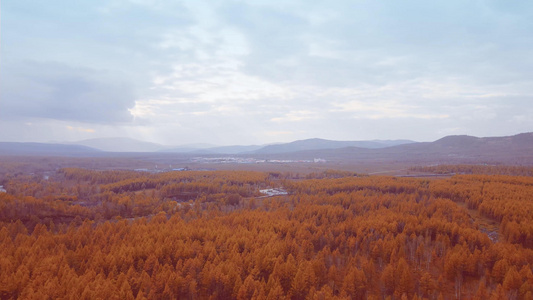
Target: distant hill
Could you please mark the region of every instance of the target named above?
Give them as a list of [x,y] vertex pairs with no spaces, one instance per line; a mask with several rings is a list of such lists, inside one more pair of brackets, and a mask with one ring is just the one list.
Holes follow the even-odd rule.
[[165,146],[159,144],[141,141],[135,139],[127,138],[97,138],[95,139],[89,139],[76,142],[74,144],[86,146],[109,152],[154,152],[165,148]]
[[375,149],[410,143],[414,143],[413,141],[405,140],[383,140],[361,141],[335,141],[315,138],[313,139],[301,140],[287,143],[264,145],[251,145],[245,146],[239,145],[225,146],[196,148],[192,147],[180,147],[161,150],[161,152],[186,153],[192,153],[200,155],[215,154],[270,154],[287,153],[310,150],[335,149],[352,146]]
[[509,156],[521,157],[522,156],[533,156],[533,133],[523,133],[514,136],[496,137],[484,137],[482,138],[464,135],[447,136],[436,141],[428,143],[421,143],[410,145],[403,145],[395,147],[390,150],[397,151],[407,151],[411,153],[424,155],[435,154],[445,154],[449,156],[468,157],[486,157]]
[[164,153],[192,153],[194,152],[203,150],[203,148],[184,147],[175,147],[171,148],[166,148],[158,150],[157,152]]
[[296,141],[289,143],[265,146],[252,153],[267,154],[288,153],[293,152],[315,150],[336,149],[350,147],[355,147],[372,149],[376,149],[411,143],[415,143],[414,141],[406,140],[383,140],[361,141],[338,141],[314,138],[315,139],[309,139]]
[[533,133],[524,133],[513,136],[501,137],[487,137],[481,138],[470,136],[448,136],[433,142],[426,142],[406,144],[383,148],[372,149],[356,147],[347,147],[335,149],[311,150],[279,154],[278,157],[289,159],[307,159],[318,157],[336,161],[394,162],[417,163],[497,163],[508,164],[533,165]]
[[8,142],[0,142],[0,155],[19,155],[50,156],[50,155],[57,156],[88,156],[102,153],[98,150],[90,147],[79,145],[54,144],[42,143],[30,143]]
[[158,162],[165,163],[170,157],[181,160],[185,157],[223,155],[237,155],[262,159],[312,160],[316,158],[323,158],[330,162],[345,163],[394,163],[399,162],[407,164],[446,164],[455,163],[476,164],[485,163],[490,164],[533,165],[533,133],[523,133],[514,136],[498,137],[485,137],[481,138],[467,135],[447,136],[433,142],[414,142],[405,140],[383,141],[378,140],[370,141],[336,141],[321,139],[314,139],[302,140],[284,144],[239,146],[225,146],[202,148],[196,146],[169,149],[162,145],[123,138],[85,140],[78,145],[31,143],[0,143],[0,155],[29,155],[79,156],[148,157],[157,158]]
[[265,146],[256,145],[252,145],[246,146],[234,145],[236,146],[224,146],[201,149],[195,151],[192,153],[205,154],[240,154],[252,152],[256,150],[260,149]]

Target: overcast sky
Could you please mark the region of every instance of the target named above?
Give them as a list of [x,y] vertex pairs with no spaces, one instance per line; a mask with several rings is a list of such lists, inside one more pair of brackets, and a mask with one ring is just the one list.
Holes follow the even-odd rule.
[[449,135],[501,136],[533,131],[533,1],[397,1],[272,1],[220,1],[96,0],[86,1],[54,0],[40,1],[18,0],[1,2],[0,86],[0,141],[73,141],[102,137],[126,137],[172,145],[206,142],[216,144],[259,144],[317,137],[338,140],[403,139],[430,141]]

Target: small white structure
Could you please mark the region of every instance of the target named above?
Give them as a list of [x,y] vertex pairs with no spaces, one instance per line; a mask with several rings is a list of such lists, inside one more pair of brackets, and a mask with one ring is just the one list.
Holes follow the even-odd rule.
[[7,192],[3,187],[3,185],[0,185],[0,193],[6,193]]
[[288,193],[284,189],[280,188],[273,188],[269,189],[266,189],[260,190],[260,193],[267,195],[265,196],[267,197],[283,195],[287,195]]

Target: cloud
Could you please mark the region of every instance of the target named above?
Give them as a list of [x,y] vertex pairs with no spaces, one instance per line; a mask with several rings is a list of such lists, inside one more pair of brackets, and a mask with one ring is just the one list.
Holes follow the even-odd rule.
[[95,133],[95,130],[90,128],[76,127],[68,125],[67,124],[66,128],[71,131],[76,131],[88,133]]
[[290,136],[295,134],[295,132],[289,131],[265,131],[264,134],[266,134],[268,136],[277,138],[281,136],[285,136],[289,135]]
[[387,101],[380,101],[376,103],[368,103],[357,101],[351,101],[342,103],[336,104],[337,108],[332,110],[332,112],[348,112],[353,113],[353,118],[360,119],[385,119],[387,118],[392,119],[401,118],[424,119],[443,119],[451,117],[446,114],[423,113],[420,108],[407,104],[408,105]]
[[299,111],[291,111],[280,117],[276,117],[271,119],[271,121],[276,122],[296,122],[306,120],[315,119],[320,117],[318,113],[311,111],[306,110],[303,110]]
[[133,120],[128,109],[134,106],[135,92],[132,86],[122,80],[116,78],[108,72],[86,68],[76,68],[57,63],[26,62],[19,64],[8,64],[3,66],[1,87],[2,91],[2,107],[0,113],[3,118],[40,118],[60,120],[70,120],[93,123],[120,123],[129,122]]
[[287,5],[275,1],[261,4],[230,3],[219,12],[225,22],[245,35],[249,48],[249,53],[244,60],[243,70],[253,75],[277,82],[295,82],[315,85],[343,87],[355,87],[362,84],[382,85],[402,81],[430,77],[436,80],[455,78],[478,84],[508,83],[532,74],[531,68],[520,66],[523,60],[532,62],[527,50],[533,43],[527,39],[517,39],[517,36],[529,36],[532,23],[523,17],[532,13],[531,5],[522,7],[523,11],[508,9],[506,14],[500,14],[501,7],[494,7],[494,3],[453,1],[409,2],[381,1],[337,1],[327,4],[292,1]]
[[165,143],[169,141],[231,143],[260,143],[314,137],[345,139],[370,138],[388,138],[435,139],[448,132],[478,135],[508,134],[531,130],[533,117],[533,58],[530,54],[533,44],[533,5],[526,2],[474,1],[342,1],[324,2],[263,0],[248,2],[223,0],[178,2],[165,0],[117,0],[77,3],[60,0],[51,0],[53,4],[16,1],[5,3],[2,22],[9,31],[2,32],[0,98],[0,116],[10,129],[34,137],[29,128],[46,127],[38,134],[53,136],[125,135]]

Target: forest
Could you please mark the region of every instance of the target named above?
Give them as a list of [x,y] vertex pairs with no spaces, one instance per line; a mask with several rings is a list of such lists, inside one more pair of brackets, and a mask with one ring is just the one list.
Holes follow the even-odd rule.
[[[124,170],[95,170],[80,168],[61,168],[45,174],[18,172],[16,166],[1,168],[0,184],[7,191],[0,194],[0,299],[533,299],[533,180],[531,168],[475,165],[420,167],[412,170],[451,175],[440,178],[373,176],[342,171],[331,171],[302,175],[272,172],[230,171],[193,171],[153,173]],[[288,194],[269,197],[259,191],[269,188],[283,189]]]

